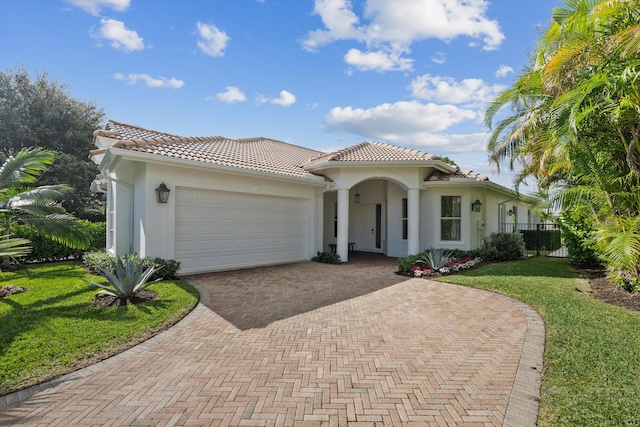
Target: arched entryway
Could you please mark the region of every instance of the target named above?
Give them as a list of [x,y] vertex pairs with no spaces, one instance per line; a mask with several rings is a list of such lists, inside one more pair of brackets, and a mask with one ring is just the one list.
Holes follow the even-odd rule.
[[[401,183],[391,179],[379,178],[369,178],[356,182],[348,189],[331,190],[324,194],[323,249],[338,252],[343,261],[348,260],[349,252],[354,251],[384,254],[393,257],[403,256],[407,254],[410,241],[419,240],[419,231],[411,228],[410,207],[409,201],[411,190]],[[414,216],[417,224],[419,215],[419,190],[416,189]],[[346,240],[346,255],[340,252],[340,239],[342,232],[343,241]],[[343,222],[341,216],[346,213],[348,219]]]

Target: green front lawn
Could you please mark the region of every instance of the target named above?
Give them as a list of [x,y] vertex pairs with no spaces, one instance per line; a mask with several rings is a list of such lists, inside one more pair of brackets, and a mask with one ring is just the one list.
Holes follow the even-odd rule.
[[640,426],[640,313],[609,305],[597,300],[590,294],[587,280],[579,278],[578,273],[569,267],[566,260],[537,257],[529,260],[486,265],[463,274],[443,277],[437,280],[495,291],[515,298],[537,309],[544,319],[546,328],[546,346],[539,421],[540,426]]
[[198,299],[198,293],[192,286],[178,280],[157,282],[148,289],[158,293],[157,298],[138,305],[100,308],[92,307],[91,301],[98,288],[83,282],[83,278],[106,283],[105,279],[87,274],[78,261],[29,266],[16,272],[6,272],[0,275],[0,285],[5,286],[12,284],[29,289],[25,292],[0,298],[0,395],[52,378],[94,362],[138,343],[179,320],[194,307]]

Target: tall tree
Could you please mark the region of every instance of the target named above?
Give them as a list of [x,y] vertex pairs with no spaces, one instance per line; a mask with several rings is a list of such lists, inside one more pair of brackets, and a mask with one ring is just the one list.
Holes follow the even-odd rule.
[[89,152],[92,148],[92,133],[99,128],[104,116],[103,110],[91,102],[86,102],[73,98],[68,92],[66,85],[50,80],[47,73],[37,73],[33,79],[25,68],[19,67],[0,72],[0,162],[25,148],[40,146],[61,155],[57,156],[55,165],[51,167],[44,178],[44,184],[67,184],[75,189],[75,194],[62,201],[65,208],[78,216],[82,212],[100,202],[88,192],[91,181],[98,172],[97,167],[87,159]]

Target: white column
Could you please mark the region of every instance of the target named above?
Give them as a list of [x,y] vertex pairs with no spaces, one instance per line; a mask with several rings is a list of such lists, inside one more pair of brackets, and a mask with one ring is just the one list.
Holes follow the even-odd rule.
[[340,189],[337,191],[338,211],[337,240],[337,247],[336,251],[342,262],[348,262],[348,246],[349,224],[349,189]]
[[420,190],[417,188],[411,188],[407,190],[408,237],[407,242],[407,254],[410,255],[418,254],[420,251],[419,247],[420,245],[419,239],[420,235],[419,225],[420,221]]
[[314,256],[316,252],[320,252],[324,251],[323,247],[324,229],[324,192],[316,196],[315,223],[315,240],[314,253],[310,256]]

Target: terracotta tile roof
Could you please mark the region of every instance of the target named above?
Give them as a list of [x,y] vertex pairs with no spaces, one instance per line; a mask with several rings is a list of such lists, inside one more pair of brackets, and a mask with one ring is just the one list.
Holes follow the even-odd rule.
[[435,160],[436,156],[418,151],[377,142],[365,142],[331,153],[313,159],[307,164],[314,164],[332,161],[351,161],[414,161]]
[[426,177],[424,181],[426,182],[441,181],[450,181],[451,178],[460,178],[473,179],[480,182],[485,181],[489,181],[488,177],[479,174],[472,171],[463,171],[458,169],[456,172],[448,173],[436,170]]
[[116,139],[123,140],[143,139],[172,138],[178,137],[178,135],[174,135],[151,130],[110,120],[106,125],[104,130],[98,130],[94,132],[94,140],[96,136],[103,136]]
[[115,131],[119,135],[110,137],[117,139],[112,147],[176,158],[196,161],[207,163],[241,168],[299,177],[310,177],[315,175],[301,168],[301,164],[306,163],[309,159],[322,154],[321,152],[266,138],[255,138],[234,140],[219,136],[209,137],[182,137],[169,134],[151,131],[114,122],[110,122],[107,126],[107,131]]
[[[109,121],[104,129],[94,132],[94,137],[101,136],[116,139],[112,147],[182,159],[298,177],[310,177],[316,175],[302,168],[305,166],[329,162],[421,161],[436,160],[436,156],[418,151],[377,142],[364,142],[329,154],[267,138],[231,139],[220,136],[206,137],[184,137],[150,130],[113,121]],[[489,179],[478,174],[458,170],[454,173],[434,172],[424,181],[448,180],[453,177],[458,178],[472,178],[482,182]]]

